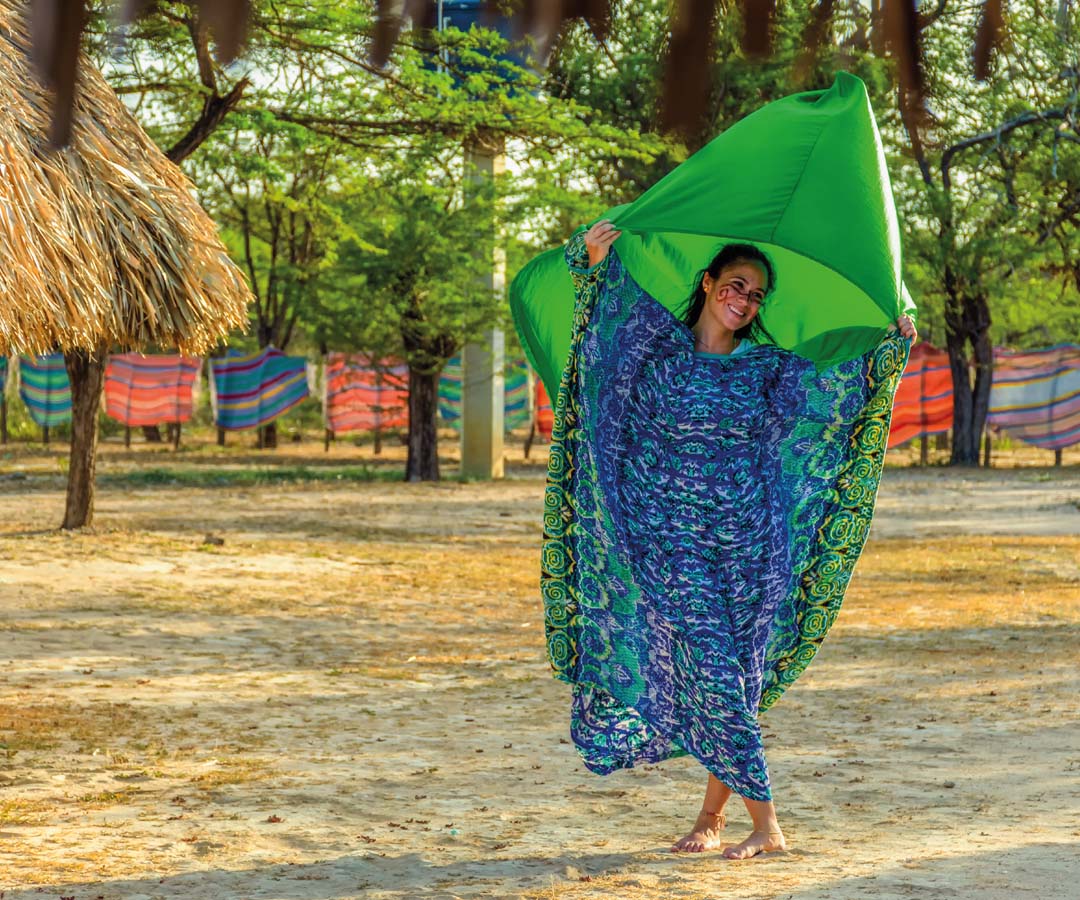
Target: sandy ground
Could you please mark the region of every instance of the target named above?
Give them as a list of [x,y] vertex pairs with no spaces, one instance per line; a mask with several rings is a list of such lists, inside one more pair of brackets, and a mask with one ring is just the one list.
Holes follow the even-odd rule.
[[[537,593],[542,472],[534,462],[497,484],[308,483],[254,487],[134,487],[105,479],[94,532],[68,535],[53,530],[63,511],[56,455],[19,453],[0,459],[0,894],[4,900],[50,897],[320,900],[335,898],[836,898],[1080,898],[1080,468],[1019,468],[967,473],[889,468],[873,533],[837,625],[814,665],[764,721],[778,806],[791,849],[743,863],[666,852],[699,807],[704,771],[687,758],[601,777],[587,773],[567,738],[568,688],[549,677]],[[207,452],[169,458],[193,466],[244,466],[249,459]],[[101,466],[107,477],[150,463],[110,447]],[[348,449],[304,457],[307,449],[282,450],[278,460],[341,465]],[[745,811],[731,809],[732,841],[748,831]]]

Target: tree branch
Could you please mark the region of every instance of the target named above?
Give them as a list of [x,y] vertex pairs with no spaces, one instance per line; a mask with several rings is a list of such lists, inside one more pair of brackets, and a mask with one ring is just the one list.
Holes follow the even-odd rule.
[[1055,109],[1042,112],[1026,112],[1017,117],[990,130],[963,140],[946,149],[943,153],[941,166],[944,185],[947,190],[951,185],[949,170],[953,157],[962,151],[992,140],[999,141],[1006,135],[1025,125],[1055,120],[1061,120],[1065,118],[1064,110]]
[[167,158],[178,164],[192,153],[214,132],[224,119],[239,103],[244,92],[250,83],[247,78],[243,78],[223,97],[216,95],[207,98],[201,114],[185,135],[166,152]]
[[1080,213],[1080,189],[1074,195],[1072,201],[1067,204],[1062,211],[1044,230],[1035,244],[1040,245],[1050,238],[1053,233],[1063,224],[1071,219],[1078,213]]

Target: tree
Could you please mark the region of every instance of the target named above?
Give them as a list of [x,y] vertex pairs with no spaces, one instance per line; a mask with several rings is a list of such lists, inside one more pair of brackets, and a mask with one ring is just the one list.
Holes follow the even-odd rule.
[[[340,267],[350,275],[348,292],[322,293],[319,334],[333,344],[373,349],[402,357],[409,367],[409,436],[406,480],[437,480],[439,476],[436,431],[438,377],[447,361],[492,324],[507,325],[505,299],[482,286],[482,276],[491,263],[473,250],[478,236],[502,219],[496,211],[499,186],[490,183],[478,192],[467,192],[461,154],[436,142],[416,143],[409,151],[391,159],[354,194],[347,210],[363,240],[341,247]],[[431,171],[433,160],[442,161],[441,173],[434,178]]]
[[[209,140],[193,167],[202,182],[204,205],[225,229],[225,236],[246,271],[254,296],[252,315],[257,346],[286,350],[298,333],[298,324],[307,313],[326,278],[333,278],[338,243],[349,237],[366,250],[373,250],[356,236],[342,213],[343,198],[354,189],[356,162],[346,156],[335,142],[265,113],[238,112]],[[276,447],[276,423],[263,426],[260,446]]]
[[[748,56],[765,59],[773,54],[776,20],[785,7],[774,0],[682,0],[670,6],[668,22],[672,38],[665,64],[663,114],[667,127],[677,130],[694,129],[703,114],[702,93],[685,87],[705,83],[714,48],[714,27],[717,20],[736,20],[740,28],[740,49]],[[64,4],[35,0],[31,4],[37,69],[55,95],[51,139],[59,147],[70,139],[71,108],[78,78],[78,51],[86,21],[82,4]],[[912,0],[870,0],[875,53],[889,52],[896,58],[902,108],[909,113],[919,111],[925,90],[920,42],[922,26],[940,17],[948,0],[939,0],[932,12],[922,12]],[[517,13],[520,24],[536,40],[542,57],[565,24],[579,18],[585,20],[601,45],[608,33],[616,0],[588,0],[570,3],[565,0],[489,0],[488,11]],[[371,24],[369,58],[376,68],[384,67],[407,19],[431,26],[437,14],[436,0],[376,0],[377,14]],[[233,62],[244,42],[244,34],[256,7],[248,0],[191,0],[184,4],[213,29],[223,61]],[[978,78],[985,79],[991,53],[1005,41],[1006,27],[1003,0],[985,0],[979,11],[979,25],[972,44],[973,71]],[[839,9],[861,14],[860,1],[817,0],[805,35],[804,49],[812,53],[827,40]],[[158,13],[171,4],[134,0],[123,5],[123,17],[128,22],[152,10]],[[1068,21],[1072,0],[1058,0],[1058,20]],[[293,13],[285,3],[263,6],[272,16],[283,10]]]
[[[375,215],[399,222],[395,198],[424,205],[422,186],[437,186],[444,194],[435,206],[452,217],[447,226],[471,250],[476,236],[456,224],[467,217],[478,230],[482,223],[464,207],[459,159],[465,146],[486,140],[505,148],[522,172],[520,196],[506,198],[501,212],[481,199],[474,206],[488,215],[487,230],[527,208],[534,215],[534,242],[544,243],[543,219],[557,203],[582,192],[572,182],[614,153],[627,160],[648,159],[660,142],[598,121],[586,105],[545,95],[533,73],[499,59],[507,42],[484,29],[433,36],[418,32],[400,43],[388,67],[376,70],[359,49],[374,27],[370,9],[324,2],[305,5],[265,4],[255,18],[246,57],[255,70],[272,78],[257,77],[187,163],[204,200],[224,227],[237,256],[243,260],[257,298],[253,311],[257,342],[285,348],[299,333],[311,337],[321,326],[316,308],[354,277],[380,278],[404,291],[400,302],[385,302],[399,316],[396,331],[407,344],[422,408],[435,410],[425,399],[447,348],[477,333],[452,315],[442,321],[444,307],[409,290],[418,275],[413,257],[396,251],[396,235],[357,225]],[[223,73],[206,74],[198,24],[189,4],[165,4],[165,19],[129,38],[129,57],[118,76],[123,89],[139,96],[164,145],[181,144],[192,128],[177,124],[202,116],[209,98],[233,93]],[[432,478],[436,447],[426,412],[417,416],[411,447],[428,462],[409,473]],[[374,184],[392,208],[345,215],[344,200]],[[335,265],[339,243],[347,238],[356,254],[387,250],[360,269]],[[449,282],[465,286],[477,274],[443,243],[443,258],[459,260]],[[476,300],[475,284],[468,293],[490,325],[497,317],[494,303]],[[199,72],[198,81],[171,76],[175,70]],[[545,178],[560,172],[562,185],[549,191]],[[385,265],[400,259],[403,265],[393,277],[386,275]],[[161,50],[162,61],[149,66],[143,59]],[[439,327],[431,325],[432,306],[438,306]],[[382,248],[371,232],[391,245]]]
[[961,58],[974,22],[964,10],[940,17],[924,40],[928,49],[940,57],[929,90],[937,123],[923,134],[906,116],[902,121],[912,150],[900,201],[913,227],[907,251],[919,262],[924,297],[940,305],[954,388],[953,464],[976,465],[989,402],[993,367],[992,306],[1018,270],[1053,267],[1050,238],[1058,240],[1066,265],[1080,201],[1075,174],[1079,137],[1074,112],[1080,75],[1075,63],[1080,56],[1080,47],[1058,24],[1036,12],[1014,11],[1011,28],[1013,44],[1001,51],[997,63],[1001,76],[981,86],[951,70],[943,61]]

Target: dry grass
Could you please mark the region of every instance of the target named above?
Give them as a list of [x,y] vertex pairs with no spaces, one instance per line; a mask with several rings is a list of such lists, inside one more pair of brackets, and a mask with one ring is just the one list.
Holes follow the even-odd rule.
[[132,803],[144,792],[136,787],[128,787],[120,790],[89,793],[78,797],[76,802],[84,807],[97,808],[105,808]]
[[190,778],[190,782],[203,791],[209,791],[226,786],[247,784],[266,779],[272,771],[268,765],[240,756],[215,759],[213,767]]
[[[566,690],[550,678],[545,662],[538,585],[540,481],[524,485],[308,485],[231,494],[180,488],[104,496],[99,532],[63,536],[26,527],[50,496],[0,496],[5,580],[15,589],[0,618],[13,666],[0,688],[0,731],[7,744],[5,799],[0,815],[12,852],[11,883],[58,888],[61,895],[251,896],[293,890],[276,879],[327,886],[322,897],[382,891],[388,898],[503,896],[559,900],[803,896],[808,884],[843,900],[872,894],[871,874],[901,865],[901,877],[917,880],[920,861],[969,853],[1015,854],[1018,840],[1051,841],[1080,829],[1066,807],[1080,692],[1069,669],[1080,612],[1080,537],[871,538],[823,655],[768,717],[770,749],[796,849],[789,855],[719,871],[715,859],[673,860],[661,851],[699,799],[700,771],[674,762],[600,779],[584,771],[566,741]],[[1018,825],[1018,804],[1032,802],[1053,834]],[[200,544],[207,529],[226,540],[208,554]],[[842,808],[847,844],[835,837],[836,807]],[[1032,886],[1049,882],[1039,856]],[[975,854],[968,873],[986,868]],[[946,777],[957,785],[942,798]]]
[[962,536],[927,540],[873,540],[857,569],[841,618],[843,625],[865,629],[905,628],[914,630],[1016,626],[1044,623],[1048,617],[1066,622],[1080,621],[1080,537],[985,537],[977,539]]
[[50,704],[23,703],[7,701],[0,708],[0,740],[9,752],[30,752],[54,750],[66,746],[74,748],[77,753],[107,750],[111,746],[135,739],[146,731],[145,722],[127,704],[103,702],[87,706],[60,703]]
[[31,71],[25,4],[3,0],[0,4],[0,79],[6,99],[0,110],[0,264],[0,352],[44,352],[58,348],[94,350],[114,344],[137,350],[150,345],[175,346],[186,352],[202,352],[234,328],[243,326],[250,293],[238,268],[231,262],[211,219],[194,201],[192,184],[149,138],[87,58],[81,59],[72,144],[60,152],[48,148],[49,95]]
[[46,822],[55,809],[55,805],[52,801],[16,798],[0,800],[0,826],[33,826],[42,824]]

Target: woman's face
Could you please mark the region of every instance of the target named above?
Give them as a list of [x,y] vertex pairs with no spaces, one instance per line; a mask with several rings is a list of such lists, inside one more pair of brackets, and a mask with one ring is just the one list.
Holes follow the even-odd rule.
[[738,261],[723,268],[717,278],[713,279],[707,271],[704,275],[702,285],[706,293],[705,312],[713,317],[728,330],[735,331],[748,325],[756,316],[764,299],[768,276],[760,264],[750,261]]

